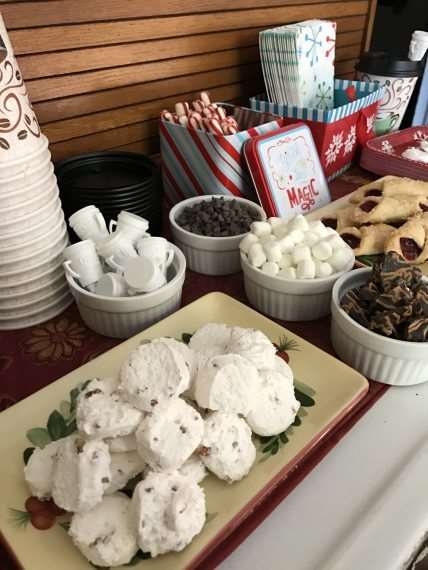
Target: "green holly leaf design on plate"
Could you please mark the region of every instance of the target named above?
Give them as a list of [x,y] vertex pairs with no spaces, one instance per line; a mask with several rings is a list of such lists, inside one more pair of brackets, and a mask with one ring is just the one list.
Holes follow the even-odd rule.
[[37,427],[27,431],[26,436],[29,441],[36,447],[43,449],[46,445],[52,441],[50,434],[46,428],[41,428]]
[[15,526],[19,528],[25,528],[28,524],[32,515],[29,512],[16,509],[12,508],[9,508],[10,519],[12,523]]
[[300,390],[296,388],[295,389],[295,394],[296,398],[300,401],[301,405],[305,407],[311,407],[315,405],[315,400],[310,396],[306,394]]
[[49,416],[47,424],[47,428],[52,440],[55,441],[64,437],[67,435],[67,425],[63,416],[55,409]]
[[67,420],[70,418],[71,414],[71,403],[67,401],[63,400],[64,401],[61,401],[59,408],[60,412],[66,421]]

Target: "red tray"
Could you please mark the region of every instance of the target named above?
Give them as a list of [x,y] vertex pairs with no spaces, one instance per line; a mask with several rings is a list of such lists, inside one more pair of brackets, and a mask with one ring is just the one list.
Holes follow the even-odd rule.
[[404,150],[412,146],[416,146],[420,140],[428,140],[428,126],[421,126],[417,127],[413,127],[378,137],[367,142],[363,150],[360,163],[362,168],[380,175],[393,175],[407,177],[422,180],[428,180],[428,164],[426,164],[404,158],[401,155]]

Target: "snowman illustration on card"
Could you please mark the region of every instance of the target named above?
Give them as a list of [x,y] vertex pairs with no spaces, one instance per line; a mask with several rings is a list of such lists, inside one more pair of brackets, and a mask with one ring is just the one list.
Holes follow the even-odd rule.
[[265,157],[266,173],[271,194],[277,212],[281,217],[290,218],[298,214],[303,214],[327,204],[330,200],[330,196],[327,184],[309,128],[303,124],[296,127],[288,128],[283,132],[266,140]]

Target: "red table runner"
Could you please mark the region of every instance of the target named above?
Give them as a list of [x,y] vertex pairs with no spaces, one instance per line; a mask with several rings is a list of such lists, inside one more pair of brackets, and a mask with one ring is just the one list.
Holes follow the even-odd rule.
[[[120,340],[101,336],[88,329],[81,319],[74,303],[61,315],[43,324],[17,331],[0,331],[0,411],[26,397],[118,344]],[[238,529],[223,548],[223,554],[227,555],[310,471],[384,392],[388,387],[371,381],[369,392],[349,417],[345,418],[341,423],[298,467],[275,492],[268,502],[247,523],[243,529]],[[211,291],[221,291],[246,304],[242,273],[224,277],[211,277],[187,271],[182,300],[183,306]],[[306,322],[277,322],[329,353],[334,353],[329,339],[330,321],[328,317],[316,321]],[[370,180],[369,176],[356,168],[333,182],[330,188],[334,200],[344,195]],[[17,567],[7,558],[7,554],[0,545],[0,569],[12,570]],[[218,553],[205,568],[215,567],[219,559]]]

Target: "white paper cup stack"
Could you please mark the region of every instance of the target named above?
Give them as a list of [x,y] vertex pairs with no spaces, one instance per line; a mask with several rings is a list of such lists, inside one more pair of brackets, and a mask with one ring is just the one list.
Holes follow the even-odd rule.
[[24,328],[50,319],[62,312],[72,301],[62,267],[64,249],[68,244],[68,237],[47,139],[41,132],[38,122],[27,96],[25,86],[12,49],[3,21],[0,15],[0,36],[6,48],[0,52],[0,330]]

